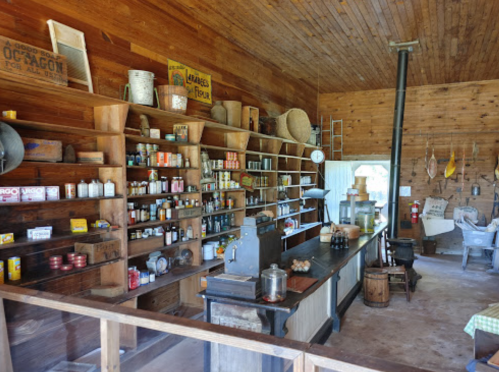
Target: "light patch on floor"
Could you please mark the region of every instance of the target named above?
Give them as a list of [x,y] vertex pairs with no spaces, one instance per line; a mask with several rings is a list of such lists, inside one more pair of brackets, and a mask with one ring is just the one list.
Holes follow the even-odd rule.
[[471,257],[467,270],[463,272],[461,268],[461,256],[436,255],[429,257],[420,256],[413,267],[424,277],[418,283],[416,291],[412,294],[411,303],[406,302],[404,293],[392,294],[389,307],[385,308],[371,308],[364,305],[362,293],[356,298],[342,320],[342,327],[340,333],[333,334],[325,344],[339,348],[348,352],[372,356],[439,372],[462,372],[473,354],[473,339],[462,330],[471,316],[493,303],[499,302],[499,276],[485,273],[487,267],[484,260]]

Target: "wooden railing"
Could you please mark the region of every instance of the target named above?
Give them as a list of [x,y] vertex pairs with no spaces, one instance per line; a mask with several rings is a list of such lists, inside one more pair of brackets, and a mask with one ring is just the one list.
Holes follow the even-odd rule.
[[[330,369],[336,372],[424,372],[424,370],[411,367],[370,357],[346,354],[337,349],[290,340],[253,332],[235,329],[199,321],[115,305],[111,305],[93,301],[6,285],[0,285],[0,299],[4,299],[94,318],[100,319],[101,365],[101,372],[120,372],[119,336],[120,324],[140,327],[237,348],[287,360],[292,366],[293,372],[309,372],[316,371],[320,368]],[[1,372],[14,372],[10,351],[3,301],[0,301],[0,350]]]

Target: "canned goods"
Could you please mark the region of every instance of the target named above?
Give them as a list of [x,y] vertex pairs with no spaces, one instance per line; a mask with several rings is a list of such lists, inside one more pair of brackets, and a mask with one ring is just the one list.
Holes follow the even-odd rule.
[[130,240],[136,240],[137,238],[135,231],[134,233],[133,231],[130,235]]
[[162,208],[160,208],[159,211],[159,220],[161,221],[165,221],[166,219],[166,210]]
[[65,271],[69,271],[73,269],[73,264],[64,264],[60,266],[60,270]]
[[70,252],[68,253],[67,254],[67,259],[69,263],[73,263],[74,259],[75,256],[79,254],[76,252]]
[[65,186],[65,195],[66,199],[69,199],[76,198],[76,187],[75,183],[66,183]]
[[147,270],[144,270],[140,272],[140,286],[146,285],[149,284],[149,278],[150,280],[149,273]]
[[142,143],[138,143],[136,146],[136,152],[139,153],[145,153],[146,151],[146,145]]
[[4,284],[4,261],[2,260],[0,260],[0,284]]
[[149,169],[148,171],[148,175],[149,181],[157,181],[158,179],[158,170],[154,169]]
[[142,237],[142,230],[137,230],[136,233],[136,237],[137,239],[141,239]]
[[8,276],[9,280],[13,281],[20,280],[21,278],[21,261],[20,257],[16,256],[8,258]]
[[146,147],[146,151],[147,155],[151,155],[149,154],[154,151],[154,149],[153,144],[146,144],[145,147]]

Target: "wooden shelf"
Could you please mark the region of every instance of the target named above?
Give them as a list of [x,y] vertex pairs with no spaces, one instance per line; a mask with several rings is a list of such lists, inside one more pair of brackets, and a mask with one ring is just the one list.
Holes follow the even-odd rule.
[[147,137],[142,137],[142,136],[126,134],[125,136],[128,141],[133,143],[156,144],[160,145],[177,146],[197,146],[200,144],[198,143],[185,142],[173,141],[169,141],[164,139],[160,139]]
[[226,214],[241,211],[245,209],[246,208],[235,208],[231,209],[225,209],[221,210],[211,213],[205,214],[207,213],[202,214],[203,217],[211,216],[216,215]]
[[277,171],[280,173],[301,173],[301,171],[294,171],[282,170]]
[[61,125],[46,123],[31,121],[14,119],[10,119],[3,117],[1,121],[9,124],[17,128],[33,130],[38,130],[48,132],[54,132],[70,134],[82,136],[95,137],[115,136],[122,134],[119,132],[102,131],[88,128],[83,128]]
[[3,206],[19,206],[30,205],[45,204],[56,203],[79,202],[86,202],[93,201],[108,200],[121,199],[124,197],[121,195],[117,195],[114,197],[103,197],[87,198],[83,198],[61,199],[57,200],[35,201],[14,202],[8,203],[0,203],[0,207]]
[[245,150],[246,154],[255,155],[260,155],[272,157],[277,157],[278,155],[279,154],[263,152],[249,150]]
[[207,234],[206,237],[202,238],[202,240],[206,240],[219,236],[232,233],[240,230],[240,226],[236,227],[235,227],[228,229],[230,230],[220,232],[218,233]]
[[299,234],[317,226],[322,225],[322,223],[320,222],[316,222],[314,223],[309,223],[297,229],[293,230],[293,232],[287,235],[281,236],[281,240],[283,240],[295,235]]
[[286,186],[280,185],[276,187],[281,188],[288,188],[299,187],[302,185],[290,185]]
[[306,187],[315,186],[318,184],[314,183],[310,183],[312,184],[304,184],[298,185],[301,187]]
[[219,189],[206,191],[202,191],[203,194],[206,194],[216,192],[241,192],[246,190],[244,188],[240,188],[238,189]]
[[175,268],[168,273],[158,277],[157,276],[155,282],[149,284],[130,291],[124,294],[108,300],[110,302],[117,303],[121,303],[133,298],[140,296],[165,286],[182,280],[199,273],[224,264],[224,260],[212,260],[203,262],[201,265],[197,266],[179,267]]
[[247,133],[248,131],[241,128],[229,126],[224,124],[217,123],[210,121],[205,121],[205,128],[209,128],[212,130],[217,131],[223,133],[238,132]]
[[192,124],[196,123],[196,121],[200,125],[204,125],[206,124],[205,120],[171,112],[155,108],[127,102],[121,101],[123,103],[129,103],[129,111],[134,114],[140,115],[141,114],[145,114],[153,118],[165,123],[175,124],[188,122]]
[[127,198],[129,200],[152,198],[161,198],[169,196],[181,195],[198,194],[199,194],[200,190],[193,192],[172,193],[170,193],[152,194],[138,195],[128,195]]
[[195,168],[175,167],[167,167],[147,166],[131,166],[127,165],[126,168],[129,169],[142,169],[146,170],[149,169],[168,170],[188,170],[186,171],[193,170],[199,170],[199,168]]
[[275,220],[279,220],[287,218],[293,216],[299,215],[301,213],[299,212],[296,212],[292,213],[285,215],[280,216],[275,218]]
[[[167,246],[167,245],[150,250],[150,251],[138,253],[130,255],[128,255],[128,259],[134,258],[142,256],[148,255],[153,252],[166,250],[178,247],[182,245],[188,244],[199,241],[199,239],[195,238],[187,241],[177,242]],[[134,241],[139,240],[141,239],[135,239],[137,240],[132,240]],[[146,240],[148,239],[143,239]]]
[[276,173],[279,171],[273,170],[261,170],[247,169],[243,169],[240,171],[249,172],[266,173]]
[[315,174],[318,172],[316,171],[307,171],[303,170],[298,172],[303,173]]
[[278,186],[271,186],[267,187],[255,187],[254,190],[263,190],[274,189]]
[[87,233],[73,233],[69,231],[63,233],[55,234],[49,239],[38,240],[28,239],[27,237],[15,238],[15,242],[11,243],[5,244],[0,245],[0,250],[7,249],[16,248],[25,246],[43,244],[50,243],[66,239],[81,238],[92,236],[105,234],[105,233],[117,231],[121,230],[120,228],[112,229],[106,229],[90,228]]
[[295,202],[300,200],[300,198],[295,198],[297,199],[282,200],[277,202],[277,204],[283,204],[288,203]]
[[316,210],[316,208],[306,208],[308,209],[304,209],[300,210],[300,213],[303,213],[301,214],[311,212]]
[[300,160],[304,158],[292,155],[279,154],[278,157],[285,158],[300,159]]
[[272,202],[274,203],[259,204],[255,206],[256,205],[248,205],[246,206],[246,210],[251,209],[259,209],[268,207],[276,205],[278,203]]
[[200,144],[201,148],[204,149],[217,150],[227,152],[244,152],[245,150],[235,148],[231,148],[227,147],[210,145]]
[[114,164],[102,164],[80,163],[59,163],[45,162],[27,161],[23,161],[19,167],[35,167],[58,168],[60,167],[65,168],[122,168],[122,165]]
[[128,230],[134,229],[138,229],[152,227],[161,226],[159,225],[169,224],[183,220],[198,218],[201,216],[196,216],[194,217],[188,217],[179,219],[175,219],[165,220],[164,221],[158,220],[143,222],[138,223],[136,224],[126,226]]
[[88,265],[83,268],[74,268],[68,271],[56,270],[51,270],[41,273],[37,271],[33,272],[23,273],[21,279],[17,281],[6,280],[6,284],[23,287],[33,286],[34,285],[54,280],[64,277],[73,275],[78,274],[89,271],[108,265],[119,262],[124,260],[121,258],[112,260],[96,264]]

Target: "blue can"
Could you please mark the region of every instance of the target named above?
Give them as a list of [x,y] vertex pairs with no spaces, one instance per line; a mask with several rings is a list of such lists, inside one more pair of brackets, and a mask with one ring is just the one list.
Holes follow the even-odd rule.
[[149,284],[149,271],[145,270],[142,270],[140,273],[140,282],[139,280],[140,286],[143,286]]

